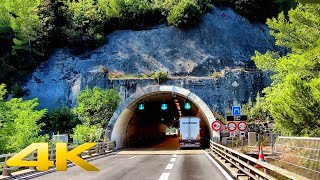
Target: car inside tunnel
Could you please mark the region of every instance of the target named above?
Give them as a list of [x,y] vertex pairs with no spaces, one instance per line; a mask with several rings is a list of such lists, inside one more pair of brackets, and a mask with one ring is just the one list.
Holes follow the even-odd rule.
[[132,106],[133,113],[127,124],[122,146],[125,148],[133,148],[148,147],[164,149],[179,149],[179,119],[182,117],[200,117],[200,142],[202,148],[206,148],[209,146],[210,136],[208,124],[197,106],[188,99],[184,97],[168,92],[165,93],[161,92],[141,99]]

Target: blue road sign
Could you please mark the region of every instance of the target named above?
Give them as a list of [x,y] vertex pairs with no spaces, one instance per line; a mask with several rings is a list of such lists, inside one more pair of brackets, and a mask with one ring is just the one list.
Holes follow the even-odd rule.
[[240,116],[241,114],[241,107],[239,106],[232,106],[232,115],[235,116]]

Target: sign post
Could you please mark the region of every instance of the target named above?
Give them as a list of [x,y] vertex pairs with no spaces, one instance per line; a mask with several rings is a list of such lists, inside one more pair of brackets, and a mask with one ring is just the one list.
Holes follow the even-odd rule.
[[241,149],[243,150],[243,144],[245,133],[244,131],[246,131],[248,127],[247,123],[245,122],[239,122],[238,127],[238,128],[240,131],[240,135],[239,135],[241,139],[241,143],[242,147]]
[[235,122],[228,122],[227,127],[227,128],[230,132],[230,136],[232,141],[232,148],[233,146],[233,137],[235,136],[235,132],[234,132],[237,128],[237,126]]

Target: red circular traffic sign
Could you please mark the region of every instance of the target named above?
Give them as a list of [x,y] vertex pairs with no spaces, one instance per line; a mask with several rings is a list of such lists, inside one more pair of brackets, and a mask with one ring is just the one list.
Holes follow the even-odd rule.
[[232,122],[229,122],[227,125],[228,130],[231,131],[231,132],[236,130],[237,128],[237,127],[236,123]]
[[238,125],[238,129],[241,131],[245,131],[248,127],[246,122],[240,122]]
[[218,131],[220,131],[222,128],[222,123],[221,122],[216,120],[216,121],[213,122],[211,126],[213,130]]

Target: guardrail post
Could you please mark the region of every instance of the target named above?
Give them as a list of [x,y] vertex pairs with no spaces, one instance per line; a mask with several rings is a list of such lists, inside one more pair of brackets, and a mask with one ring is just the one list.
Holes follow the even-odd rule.
[[96,154],[101,155],[100,150],[100,145],[102,144],[99,144],[101,143],[97,144],[95,148]]
[[106,154],[106,144],[104,144],[106,143],[102,144],[101,149],[104,155],[105,152]]
[[49,152],[49,156],[50,160],[54,160],[55,159],[54,156],[54,149],[50,149]]
[[[35,153],[32,153],[31,157],[33,161],[34,160],[37,159],[37,153],[33,152]],[[35,170],[35,167],[31,166],[28,168],[31,170]]]
[[9,167],[6,163],[6,161],[10,158],[8,157],[5,158],[4,169],[2,173],[3,176],[10,176],[11,175],[10,171],[5,168],[9,168]]

